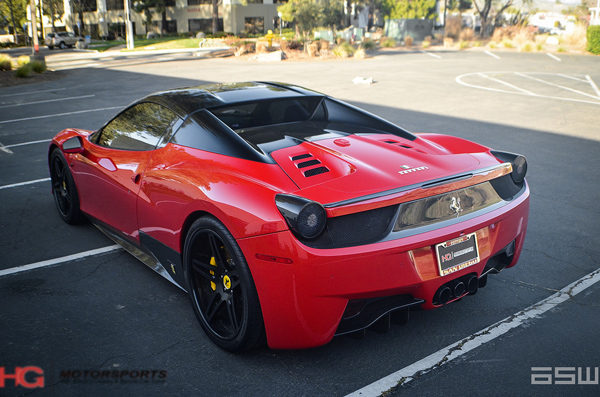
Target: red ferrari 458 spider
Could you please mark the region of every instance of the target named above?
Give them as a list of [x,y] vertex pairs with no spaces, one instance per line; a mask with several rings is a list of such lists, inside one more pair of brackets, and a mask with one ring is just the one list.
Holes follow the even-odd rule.
[[413,134],[370,113],[317,92],[281,83],[253,82],[184,88],[156,93],[133,103],[98,130],[66,129],[53,137],[48,155],[53,195],[60,215],[68,224],[90,219],[100,229],[165,278],[188,292],[197,318],[209,338],[224,350],[239,351],[266,342],[271,348],[288,349],[319,346],[342,334],[362,335],[367,328],[385,332],[392,323],[405,323],[412,308],[432,309],[474,294],[486,284],[488,274],[516,265],[524,244],[529,214],[529,188],[524,178],[528,164],[522,155],[499,151],[459,138],[437,134]]

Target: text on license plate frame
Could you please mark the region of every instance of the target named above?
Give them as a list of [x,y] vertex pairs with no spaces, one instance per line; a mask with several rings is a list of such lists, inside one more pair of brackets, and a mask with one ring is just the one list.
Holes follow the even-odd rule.
[[438,268],[440,276],[445,276],[451,274],[480,262],[477,238],[475,233],[471,233],[439,244],[435,246]]

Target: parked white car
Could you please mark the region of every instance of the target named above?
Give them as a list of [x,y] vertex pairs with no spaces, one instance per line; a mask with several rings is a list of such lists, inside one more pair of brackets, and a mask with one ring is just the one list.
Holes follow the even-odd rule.
[[48,33],[45,38],[45,43],[51,51],[55,46],[63,49],[67,47],[74,47],[78,41],[85,41],[82,37],[74,35],[74,33],[70,32],[58,32],[56,33]]

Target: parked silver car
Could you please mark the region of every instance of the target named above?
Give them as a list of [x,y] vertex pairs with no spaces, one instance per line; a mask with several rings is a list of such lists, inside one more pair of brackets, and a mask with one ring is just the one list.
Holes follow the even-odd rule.
[[58,32],[56,33],[48,33],[45,38],[45,43],[51,51],[55,46],[63,49],[67,47],[74,47],[77,42],[85,40],[82,37],[74,35],[74,33],[70,32]]

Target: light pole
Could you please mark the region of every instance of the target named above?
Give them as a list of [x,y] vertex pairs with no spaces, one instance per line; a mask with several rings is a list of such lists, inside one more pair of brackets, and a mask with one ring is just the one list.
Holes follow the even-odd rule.
[[282,34],[282,12],[278,12],[279,23],[280,27],[280,37]]
[[126,33],[127,49],[131,50],[134,49],[133,25],[131,19],[130,0],[125,0],[124,3],[125,12],[126,16]]

